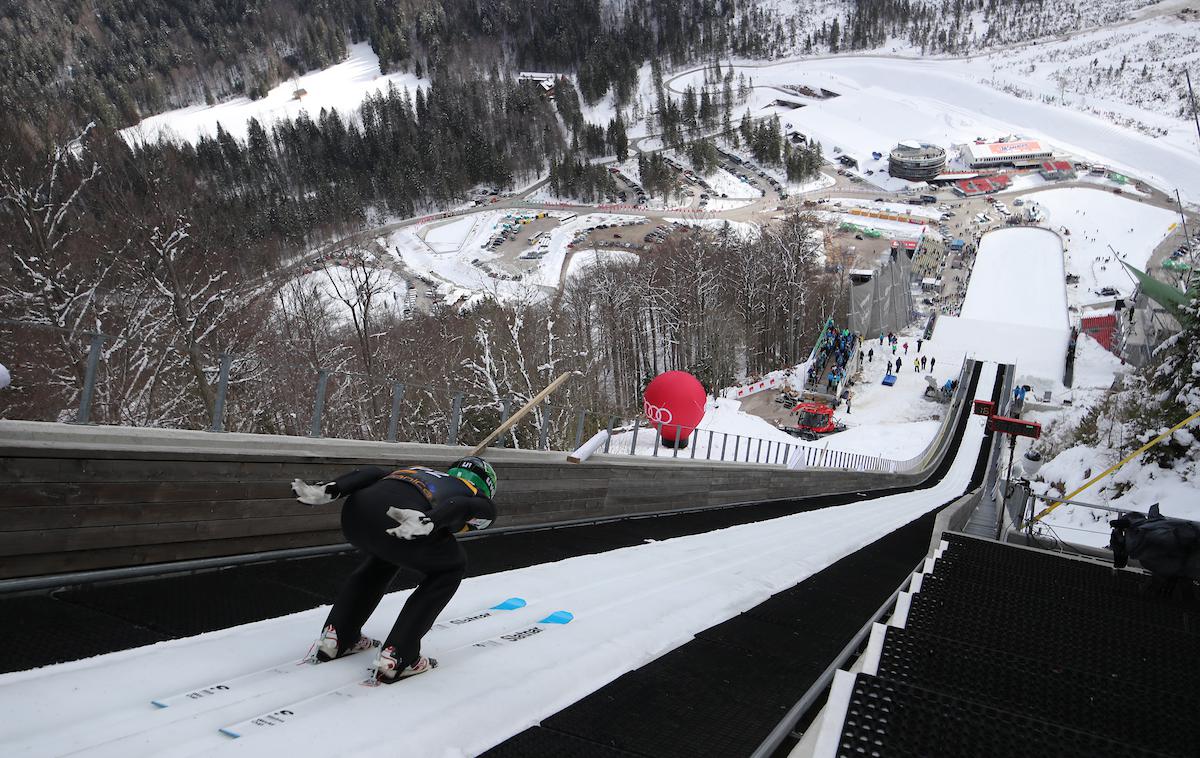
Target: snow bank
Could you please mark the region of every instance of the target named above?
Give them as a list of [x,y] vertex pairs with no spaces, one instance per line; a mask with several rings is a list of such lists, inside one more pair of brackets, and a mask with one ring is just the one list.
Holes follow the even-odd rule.
[[466,243],[469,236],[479,223],[483,214],[473,214],[444,223],[431,226],[425,234],[425,243],[436,252],[444,253],[460,251]]
[[604,263],[615,263],[626,262],[635,263],[640,259],[637,254],[621,250],[589,250],[581,251],[572,256],[568,265],[567,277],[571,278],[586,274],[588,269]]
[[759,229],[758,225],[747,222],[740,222],[717,218],[710,219],[678,218],[667,217],[663,219],[664,222],[686,224],[718,233],[728,230],[732,234],[742,239],[748,240],[757,236]]
[[[391,85],[411,92],[418,87],[427,85],[427,81],[405,73],[380,74],[378,58],[367,42],[350,45],[347,59],[326,69],[310,73],[284,83],[270,90],[267,96],[257,100],[241,97],[211,106],[195,105],[152,116],[119,133],[129,142],[157,141],[161,137],[194,143],[202,135],[215,136],[218,122],[233,136],[244,140],[247,134],[247,121],[254,117],[266,128],[275,120],[292,119],[305,110],[314,119],[322,108],[336,110],[345,118],[355,113],[368,94],[384,91]],[[302,89],[308,93],[299,100],[295,99],[295,92]]]

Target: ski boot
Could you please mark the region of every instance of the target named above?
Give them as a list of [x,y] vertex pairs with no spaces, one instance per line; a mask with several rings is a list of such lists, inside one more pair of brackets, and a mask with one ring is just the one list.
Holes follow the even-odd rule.
[[401,668],[400,662],[395,656],[395,649],[389,645],[381,651],[375,663],[375,681],[380,684],[390,684],[405,678],[420,674],[438,666],[437,660],[420,655],[417,660],[409,666]]
[[326,662],[331,660],[378,647],[381,643],[364,635],[352,646],[339,654],[338,636],[334,627],[330,624],[323,631],[321,636],[310,651],[309,660],[314,663]]

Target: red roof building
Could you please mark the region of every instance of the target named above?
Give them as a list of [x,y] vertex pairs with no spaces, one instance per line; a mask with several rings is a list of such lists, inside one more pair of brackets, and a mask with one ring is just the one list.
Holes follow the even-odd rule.
[[972,197],[995,193],[1008,187],[1010,181],[1008,176],[1004,174],[1000,174],[993,176],[962,180],[955,182],[953,187],[954,191],[965,197]]
[[1067,180],[1076,178],[1076,173],[1074,167],[1070,162],[1064,161],[1046,161],[1041,164],[1039,171],[1042,177],[1049,181]]

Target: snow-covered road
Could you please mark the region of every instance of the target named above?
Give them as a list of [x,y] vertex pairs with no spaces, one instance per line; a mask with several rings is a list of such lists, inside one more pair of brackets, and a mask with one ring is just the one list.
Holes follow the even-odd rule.
[[[300,667],[266,686],[248,688],[238,695],[156,709],[150,700],[300,657],[320,628],[323,608],[194,637],[0,677],[0,746],[6,756],[88,755],[99,756],[235,754],[456,756],[477,754],[689,640],[700,631],[747,610],[960,494],[970,480],[983,430],[981,418],[971,417],[957,458],[942,481],[928,489],[465,580],[446,616],[457,616],[513,596],[525,598],[529,605],[509,614],[429,634],[425,652],[441,658],[441,668],[430,674],[326,707],[279,728],[233,740],[216,730],[362,678],[368,656],[315,667]],[[519,643],[495,648],[472,648],[472,642],[523,627],[558,609],[576,614],[573,623]],[[370,634],[383,637],[408,592],[388,595],[365,629]],[[991,396],[996,367],[988,365],[980,378],[979,396]]]

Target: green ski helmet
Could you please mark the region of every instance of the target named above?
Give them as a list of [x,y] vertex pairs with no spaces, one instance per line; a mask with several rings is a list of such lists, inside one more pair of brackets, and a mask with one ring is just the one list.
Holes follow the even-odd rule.
[[462,480],[477,489],[480,493],[489,498],[493,498],[497,490],[497,476],[493,467],[483,458],[476,456],[471,456],[455,461],[447,472],[451,475]]

